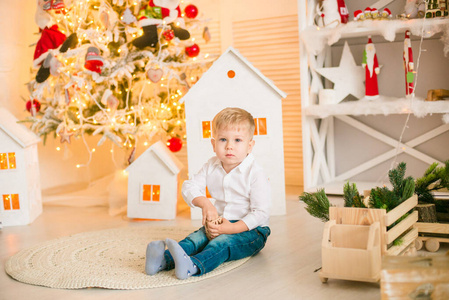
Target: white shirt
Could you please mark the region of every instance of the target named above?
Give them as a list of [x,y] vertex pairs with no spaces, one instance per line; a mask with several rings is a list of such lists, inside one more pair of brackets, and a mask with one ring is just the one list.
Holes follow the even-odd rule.
[[190,207],[195,207],[191,201],[197,197],[206,195],[206,185],[211,196],[216,200],[214,204],[217,210],[218,214],[229,220],[242,220],[247,226],[251,230],[259,226],[268,226],[271,206],[271,190],[269,182],[261,167],[256,163],[252,154],[249,154],[240,164],[228,173],[225,172],[219,159],[216,157],[211,158],[202,168],[199,172],[190,179],[184,182],[182,188],[182,194],[185,200]]

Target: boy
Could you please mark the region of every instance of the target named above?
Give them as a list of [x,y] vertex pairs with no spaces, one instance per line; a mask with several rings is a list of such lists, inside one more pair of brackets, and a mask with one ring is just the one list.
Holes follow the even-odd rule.
[[[271,231],[268,225],[271,202],[270,184],[262,169],[255,161],[251,152],[255,143],[253,136],[255,125],[254,120],[250,113],[240,108],[226,108],[216,115],[212,123],[212,136],[211,143],[216,156],[210,159],[193,178],[184,182],[182,188],[182,193],[185,200],[191,207],[200,207],[202,211],[202,227],[178,243],[170,239],[163,241],[152,241],[147,247],[145,272],[151,276],[162,270],[169,270],[175,268],[175,274],[180,279],[185,279],[193,275],[200,275],[211,271],[226,261],[236,260],[256,254],[263,248]],[[216,201],[214,206],[205,195],[206,187]],[[223,216],[221,225],[210,221],[216,220],[219,216]],[[212,239],[208,240],[205,231],[206,224]]]

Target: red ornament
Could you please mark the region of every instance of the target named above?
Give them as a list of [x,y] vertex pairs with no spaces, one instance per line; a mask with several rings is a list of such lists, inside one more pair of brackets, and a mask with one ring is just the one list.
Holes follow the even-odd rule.
[[185,53],[186,51],[187,56],[191,57],[195,57],[199,55],[200,49],[198,45],[196,44],[194,44],[190,46],[185,48]]
[[185,14],[188,18],[193,19],[198,15],[198,9],[195,5],[191,4],[190,4],[186,6],[184,10]]
[[163,35],[166,41],[170,41],[175,37],[174,32],[174,31],[170,29],[171,30],[167,30],[163,32]]
[[26,109],[34,116],[36,113],[40,111],[40,109],[41,105],[39,101],[35,99],[27,101],[26,105]]
[[181,139],[176,137],[172,137],[172,138],[168,140],[167,145],[169,149],[173,152],[177,152],[181,150],[182,146],[182,141]]

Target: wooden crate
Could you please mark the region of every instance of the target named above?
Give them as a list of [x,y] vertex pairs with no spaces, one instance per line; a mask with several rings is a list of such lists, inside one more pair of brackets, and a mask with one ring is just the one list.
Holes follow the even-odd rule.
[[362,281],[378,282],[380,275],[381,261],[380,238],[380,225],[378,221],[370,225],[352,225],[336,224],[335,220],[326,222],[323,234],[322,245],[322,269],[319,274],[322,282],[327,282],[328,278]]
[[449,256],[442,256],[413,257],[399,256],[384,256],[382,260],[381,281],[381,299],[449,299]]
[[[418,229],[414,227],[418,219],[418,215],[417,211],[413,211],[412,213],[388,230],[386,228],[394,223],[406,213],[413,209],[418,204],[417,195],[414,195],[392,210],[387,213],[385,209],[362,208],[344,207],[329,207],[329,216],[330,220],[335,220],[337,224],[364,225],[370,225],[376,222],[380,223],[380,241],[382,255],[398,255],[404,252],[410,247],[414,247],[414,242],[418,235]],[[402,235],[403,242],[401,245],[395,246],[392,245],[393,241]]]

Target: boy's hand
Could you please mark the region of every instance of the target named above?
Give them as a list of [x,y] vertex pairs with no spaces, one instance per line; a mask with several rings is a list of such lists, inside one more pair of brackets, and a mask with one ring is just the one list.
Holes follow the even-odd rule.
[[239,222],[232,223],[228,220],[224,218],[222,218],[222,222],[221,224],[217,224],[209,223],[208,225],[208,229],[210,234],[212,238],[215,238],[222,234],[235,234],[243,232],[248,230],[249,229],[246,224],[242,221],[237,221]]
[[202,224],[203,226],[207,223],[205,222],[208,221],[214,220],[218,218],[218,213],[215,207],[210,201],[207,197],[196,197],[192,202],[195,206],[200,207],[202,210]]

